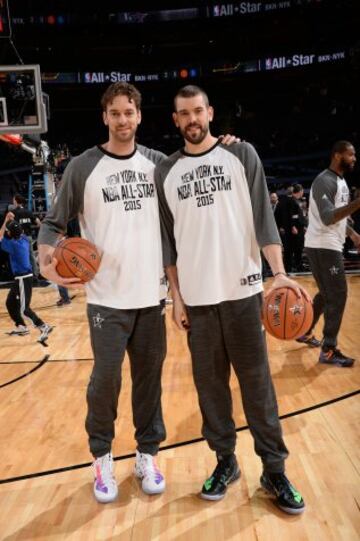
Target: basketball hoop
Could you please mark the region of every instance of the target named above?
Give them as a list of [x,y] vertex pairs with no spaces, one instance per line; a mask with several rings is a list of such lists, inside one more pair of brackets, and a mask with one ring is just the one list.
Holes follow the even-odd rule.
[[9,144],[17,146],[21,145],[23,143],[23,139],[22,135],[18,134],[14,134],[8,133],[10,134],[0,134],[0,139]]

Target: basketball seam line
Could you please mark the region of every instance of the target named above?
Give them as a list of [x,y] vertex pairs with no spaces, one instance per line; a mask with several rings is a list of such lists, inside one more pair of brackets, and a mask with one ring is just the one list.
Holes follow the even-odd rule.
[[285,317],[283,317],[283,334],[282,338],[285,339],[286,335],[286,324],[287,312],[288,296],[289,290],[287,287],[286,291],[285,306]]
[[[55,254],[55,258],[58,259],[58,262],[63,264],[68,270],[71,274],[71,276],[63,277],[66,278],[70,278],[74,277],[73,271],[72,270],[68,265],[66,260],[63,255],[63,253],[64,252],[60,251],[60,258],[57,258]],[[61,249],[64,250],[64,248]]]
[[[96,273],[98,269],[95,269],[91,264],[89,261],[85,260],[85,258],[72,250],[69,247],[65,246],[64,245],[63,250],[65,249],[71,253],[77,256],[78,257],[80,257],[86,261],[89,265],[93,271],[95,273]],[[81,246],[81,243],[77,243],[80,244]]]

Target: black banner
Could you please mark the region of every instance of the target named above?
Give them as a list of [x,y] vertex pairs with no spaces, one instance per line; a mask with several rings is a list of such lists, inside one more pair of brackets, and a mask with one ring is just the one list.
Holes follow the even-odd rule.
[[188,82],[204,76],[239,76],[244,73],[270,71],[293,68],[300,68],[327,63],[344,62],[348,57],[348,52],[344,50],[338,50],[329,52],[319,53],[304,52],[287,55],[244,61],[226,63],[197,65],[171,68],[163,70],[147,72],[125,68],[112,71],[43,73],[42,78],[43,83],[72,84],[76,83],[85,84],[109,84],[122,81],[136,84],[146,82],[160,82],[179,79]]

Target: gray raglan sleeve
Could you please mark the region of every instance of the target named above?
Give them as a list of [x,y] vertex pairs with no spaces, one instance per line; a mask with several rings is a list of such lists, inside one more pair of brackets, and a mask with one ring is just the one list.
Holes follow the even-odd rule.
[[137,144],[137,147],[138,151],[155,164],[156,166],[168,157],[163,153],[159,151]]
[[164,267],[176,265],[177,258],[176,243],[174,235],[174,218],[166,199],[164,188],[164,183],[169,168],[166,162],[162,161],[155,167],[155,182],[158,196],[162,243],[163,261]]
[[54,246],[59,237],[65,235],[68,222],[83,212],[84,200],[84,193],[86,180],[92,170],[101,157],[100,153],[97,149],[93,149],[73,159],[66,168],[61,181],[61,187],[56,197],[53,205],[48,212],[41,225],[38,237],[38,244],[46,244]]
[[226,147],[238,157],[244,167],[250,195],[253,214],[256,238],[260,248],[272,244],[281,244],[281,242],[271,205],[263,166],[255,149],[251,144],[243,142]]
[[311,188],[312,197],[318,209],[319,215],[324,225],[328,226],[333,223],[335,210],[335,199],[337,191],[337,182],[335,177],[327,172],[322,172],[314,181]]

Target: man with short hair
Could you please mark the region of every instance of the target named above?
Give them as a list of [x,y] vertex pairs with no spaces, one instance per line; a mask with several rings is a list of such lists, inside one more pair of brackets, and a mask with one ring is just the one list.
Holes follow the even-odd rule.
[[271,192],[270,195],[270,201],[273,212],[275,213],[276,208],[278,204],[279,200],[278,201],[278,196],[276,192]]
[[157,165],[155,174],[163,223],[166,270],[172,291],[174,320],[180,329],[189,331],[188,338],[192,358],[194,378],[203,419],[203,434],[212,450],[216,452],[218,464],[203,486],[201,496],[208,500],[218,500],[224,497],[228,484],[241,477],[235,454],[236,432],[232,412],[232,402],[229,381],[231,364],[234,369],[240,385],[245,414],[255,443],[255,450],[263,462],[262,486],[275,496],[278,506],[284,511],[294,514],[301,513],[305,506],[303,499],[284,474],[284,463],[288,453],[282,437],[275,394],[269,369],[265,339],[261,321],[262,291],[260,245],[275,277],[269,292],[276,287],[293,287],[300,297],[300,288],[285,275],[279,237],[270,204],[263,167],[254,148],[249,143],[235,143],[226,148],[210,133],[209,126],[214,114],[205,92],[198,87],[190,85],[181,89],[175,97],[173,119],[185,140],[185,147]]
[[25,208],[26,200],[23,196],[19,194],[15,194],[13,198],[13,203],[14,207],[12,211],[14,215],[16,220],[23,228],[24,232],[27,236],[31,236],[32,230],[31,226],[35,226],[40,227],[41,223],[40,218],[35,217],[31,210]]
[[137,443],[135,475],[140,478],[143,491],[148,494],[158,494],[165,490],[165,481],[155,462],[160,443],[166,436],[161,407],[161,372],[166,353],[165,314],[166,281],[163,266],[158,203],[154,180],[154,167],[165,157],[162,153],[137,144],[134,137],[141,120],[141,95],[133,85],[126,83],[114,83],[108,87],[101,99],[104,124],[108,127],[109,137],[107,142],[89,149],[72,160],[65,169],[57,199],[44,220],[39,235],[39,247],[41,271],[44,276],[63,287],[77,286],[78,279],[64,279],[56,271],[56,262],[52,257],[57,239],[65,233],[68,222],[78,216],[82,236],[96,245],[102,254],[101,265],[93,280],[86,285],[89,325],[94,358],[94,365],[87,391],[88,411],[86,421],[90,450],[94,458],[94,493],[96,500],[102,503],[111,502],[117,498],[118,490],[113,470],[113,459],[111,451],[121,383],[121,369],[126,350],[129,355],[133,385],[132,392],[133,416]]
[[324,314],[324,322],[322,346],[318,362],[343,367],[351,367],[354,362],[353,358],[343,354],[337,347],[337,337],[339,332],[347,298],[347,286],[342,253],[346,235],[349,235],[355,246],[360,250],[360,235],[353,230],[346,218],[360,208],[360,196],[349,203],[349,190],[344,175],[352,171],[356,161],[356,153],[353,145],[347,141],[337,141],[332,148],[330,165],[316,177],[311,187],[309,210],[309,223],[305,238],[305,251],[309,261],[311,269],[319,290],[313,300],[314,314],[313,322],[307,336],[311,336],[314,328],[321,315]]

